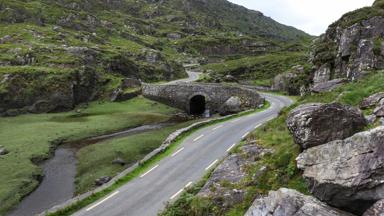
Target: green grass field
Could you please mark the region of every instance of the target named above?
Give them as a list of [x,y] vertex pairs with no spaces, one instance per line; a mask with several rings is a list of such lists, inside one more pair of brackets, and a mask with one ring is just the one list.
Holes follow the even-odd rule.
[[[135,127],[146,124],[167,121],[176,110],[167,106],[140,97],[122,103],[98,102],[91,103],[87,108],[78,108],[76,112],[70,112],[53,114],[24,115],[11,118],[0,118],[0,144],[10,151],[9,154],[0,157],[0,194],[0,215],[4,215],[5,211],[18,203],[21,198],[33,190],[38,184],[36,177],[41,175],[41,169],[31,161],[37,162],[49,157],[54,142],[58,140],[67,140],[65,141],[77,140],[92,136],[104,134],[124,129]],[[142,149],[141,156],[155,145],[153,140],[147,140],[146,147]],[[86,160],[80,162],[82,167],[87,165]],[[162,131],[158,136],[166,134],[166,131]],[[82,173],[84,174],[87,170],[86,168]],[[81,151],[80,156],[85,154]],[[89,155],[88,159],[93,156]],[[115,145],[119,145],[118,141]]]

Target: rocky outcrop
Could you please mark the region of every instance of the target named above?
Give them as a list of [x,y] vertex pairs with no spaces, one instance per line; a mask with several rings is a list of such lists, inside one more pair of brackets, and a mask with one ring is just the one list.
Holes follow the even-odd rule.
[[284,91],[290,94],[291,95],[298,95],[301,93],[301,89],[306,87],[309,84],[306,79],[308,79],[307,75],[305,73],[305,69],[302,65],[298,65],[293,67],[288,71],[284,73],[279,74],[274,78],[272,86],[272,90],[277,91]]
[[357,132],[361,131],[367,124],[366,120],[360,110],[356,109],[352,107],[336,103],[326,104],[315,103],[313,104],[305,104],[296,108],[290,112],[286,122],[287,126],[294,138],[295,142],[305,149],[326,143],[334,140],[347,138]]
[[20,72],[6,75],[3,85],[5,90],[0,93],[0,110],[3,110],[1,114],[3,115],[10,116],[25,113],[33,113],[58,112],[73,109],[75,105],[92,100],[97,94],[101,80],[97,73],[91,70],[85,69],[82,71],[77,71],[65,73],[51,74],[48,72],[40,72],[26,73]]
[[294,190],[282,188],[277,191],[270,191],[268,196],[256,199],[252,205],[246,213],[245,216],[352,216],[352,214],[333,208],[310,196],[304,195]]
[[374,69],[384,69],[384,41],[382,37],[384,33],[384,13],[379,11],[374,7],[370,8],[366,7],[344,15],[340,20],[331,25],[323,36],[319,40],[315,42],[315,47],[312,61],[316,66],[317,69],[314,76],[314,83],[316,84],[339,78],[344,78],[350,80],[354,80],[360,78],[368,71]]
[[[245,200],[245,195],[246,191],[242,189],[236,189],[236,185],[241,183],[247,175],[246,173],[246,169],[249,165],[254,163],[260,159],[264,155],[271,151],[261,148],[254,144],[249,144],[242,147],[241,146],[240,153],[232,154],[225,159],[213,172],[207,182],[201,190],[197,195],[199,197],[203,197],[212,199],[214,203],[222,208],[228,208],[240,203]],[[254,175],[256,177],[262,173],[265,170],[263,169]]]
[[384,200],[379,200],[364,213],[363,216],[383,216],[384,214]]
[[312,92],[317,93],[328,92],[333,90],[339,87],[348,81],[345,79],[335,79],[333,80],[327,81],[315,84],[311,89]]
[[[380,92],[375,94],[374,94],[364,99],[363,100],[360,104],[360,108],[363,109],[371,108],[376,106],[379,105],[380,102],[384,99],[384,92]],[[383,104],[384,106],[384,103]]]
[[313,195],[323,201],[333,206],[339,207],[358,214],[361,214],[368,208],[377,201],[384,198],[384,156],[383,152],[384,148],[384,127],[379,127],[369,131],[358,133],[344,140],[336,140],[323,145],[314,147],[306,150],[297,157],[297,166],[304,171],[303,175],[308,181],[310,190]]

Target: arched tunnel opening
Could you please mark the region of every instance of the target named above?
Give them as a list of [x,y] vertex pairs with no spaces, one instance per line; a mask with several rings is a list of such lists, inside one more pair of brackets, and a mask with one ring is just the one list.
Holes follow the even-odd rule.
[[206,107],[206,101],[204,96],[200,95],[196,95],[190,99],[190,108],[189,110],[191,115],[200,115],[204,114]]

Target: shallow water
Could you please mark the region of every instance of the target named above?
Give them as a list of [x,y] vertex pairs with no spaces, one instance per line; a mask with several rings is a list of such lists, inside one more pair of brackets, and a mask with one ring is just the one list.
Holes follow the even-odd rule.
[[87,139],[64,144],[55,151],[54,157],[44,162],[42,165],[44,177],[38,188],[22,200],[15,210],[10,213],[9,216],[30,216],[41,213],[46,210],[54,206],[62,203],[70,199],[74,196],[75,186],[74,182],[76,174],[76,152],[83,147],[111,139],[124,137],[144,132],[163,128],[169,126],[176,124],[174,123],[158,123],[160,124],[146,125],[110,134],[94,137]]
[[74,181],[76,173],[76,164],[75,151],[72,149],[63,147],[56,150],[55,155],[52,159],[50,159],[43,163],[44,178],[38,188],[25,198],[23,200],[17,208],[17,209],[9,214],[11,216],[29,216],[38,214],[49,208],[61,203],[73,197],[74,191]]

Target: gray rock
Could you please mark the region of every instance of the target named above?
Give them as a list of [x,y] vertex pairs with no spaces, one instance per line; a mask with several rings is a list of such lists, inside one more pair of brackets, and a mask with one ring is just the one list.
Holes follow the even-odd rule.
[[311,193],[316,197],[332,206],[339,207],[360,215],[376,201],[384,198],[384,156],[383,152],[384,148],[384,127],[379,127],[368,131],[362,132],[346,139],[333,141],[326,144],[308,149],[298,156],[297,161],[298,168],[304,170],[303,177],[307,179]]
[[0,44],[3,44],[12,40],[12,37],[9,35],[5,35],[4,37],[0,38]]
[[100,186],[104,184],[109,182],[112,178],[108,176],[103,176],[105,177],[101,177],[95,180],[95,184],[96,186]]
[[296,74],[289,72],[288,73],[284,73],[280,74],[275,77],[272,85],[272,89],[276,91],[287,91],[289,87],[288,85],[289,81],[290,80],[296,78],[297,76]]
[[181,39],[182,35],[178,33],[168,33],[167,36],[168,39],[172,40],[176,40]]
[[5,155],[9,153],[9,151],[2,146],[0,146],[0,155]]
[[374,94],[364,99],[363,100],[360,104],[360,108],[363,109],[371,108],[372,107],[377,106],[380,102],[380,101],[384,99],[384,92],[381,92]]
[[331,91],[342,85],[348,81],[345,79],[335,79],[333,80],[332,80],[315,84],[312,88],[312,92],[319,93]]
[[331,66],[329,64],[325,64],[323,65],[315,71],[315,72],[313,80],[315,84],[316,84],[329,81],[331,76]]
[[221,107],[220,110],[220,114],[222,115],[226,115],[236,113],[241,111],[242,103],[239,97],[238,97],[232,96],[234,97],[230,97]]
[[384,117],[384,106],[380,106],[376,108],[375,108],[373,112],[374,115],[379,118],[382,117]]
[[[381,38],[384,33],[384,17],[380,16],[372,16],[371,18],[365,19],[348,26],[337,25],[333,25],[327,30],[325,35],[320,38],[321,42],[317,53],[315,53],[313,60],[317,68],[314,78],[314,82],[315,84],[338,78],[345,78],[349,80],[355,80],[365,75],[369,70],[376,69],[384,69],[383,44],[377,44],[377,39]],[[324,45],[328,46],[324,49],[321,49]],[[353,14],[348,15],[353,17]]]
[[246,213],[245,216],[352,216],[352,214],[333,208],[310,196],[304,195],[296,191],[291,189],[282,188],[276,191],[270,191],[268,196],[262,198],[256,199],[252,205]]
[[[245,195],[245,191],[240,189],[236,188],[236,184],[240,183],[245,179],[246,175],[246,169],[248,165],[257,161],[265,154],[270,151],[259,147],[256,145],[250,144],[244,146],[240,149],[240,153],[232,154],[229,156],[215,169],[205,185],[203,187],[197,195],[198,197],[202,197],[211,198],[215,204],[223,208],[227,208],[235,205],[240,203],[244,201]],[[258,173],[260,174],[266,170],[262,170]]]
[[370,116],[366,116],[366,119],[369,124],[373,124],[377,119],[378,118],[374,115],[368,115]]
[[340,103],[322,104],[317,103],[313,104],[305,104],[296,108],[290,112],[286,122],[289,129],[294,138],[295,142],[305,149],[326,143],[331,141],[348,137],[359,131],[363,130],[367,123],[361,111],[352,107],[339,104]]
[[364,213],[363,216],[384,216],[384,199],[378,201]]
[[126,165],[126,161],[123,159],[119,157],[115,159],[112,161],[112,164],[115,164],[123,166]]

